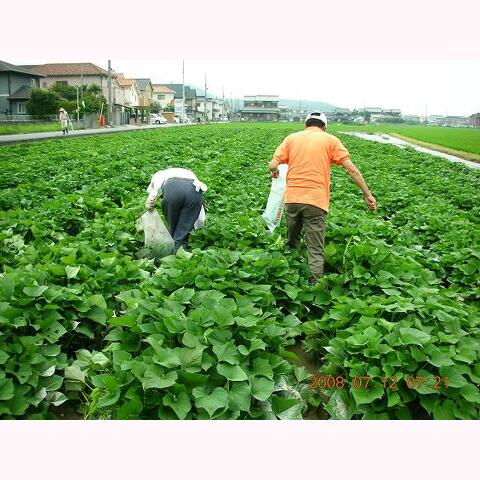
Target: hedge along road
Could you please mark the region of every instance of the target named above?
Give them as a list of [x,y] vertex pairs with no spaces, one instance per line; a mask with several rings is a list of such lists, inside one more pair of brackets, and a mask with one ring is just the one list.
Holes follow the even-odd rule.
[[195,124],[168,124],[164,125],[151,125],[135,126],[129,125],[114,127],[87,129],[71,131],[65,136],[61,131],[51,132],[40,132],[24,134],[20,134],[4,135],[0,136],[0,146],[12,144],[41,141],[59,138],[69,138],[85,136],[109,134],[141,130],[162,128],[190,126]]

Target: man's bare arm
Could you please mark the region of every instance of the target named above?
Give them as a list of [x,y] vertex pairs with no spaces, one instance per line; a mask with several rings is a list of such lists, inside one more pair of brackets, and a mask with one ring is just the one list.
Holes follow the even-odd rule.
[[342,165],[345,169],[354,182],[362,191],[364,195],[364,199],[369,209],[374,210],[376,209],[376,201],[369,189],[360,171],[351,160],[347,155],[341,162]]

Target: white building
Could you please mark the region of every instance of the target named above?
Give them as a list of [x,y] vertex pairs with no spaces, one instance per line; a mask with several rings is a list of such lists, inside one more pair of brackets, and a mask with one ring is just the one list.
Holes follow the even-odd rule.
[[119,88],[122,89],[123,99],[123,106],[135,109],[140,106],[140,91],[136,82],[135,79],[126,79],[122,73],[118,73],[115,78]]

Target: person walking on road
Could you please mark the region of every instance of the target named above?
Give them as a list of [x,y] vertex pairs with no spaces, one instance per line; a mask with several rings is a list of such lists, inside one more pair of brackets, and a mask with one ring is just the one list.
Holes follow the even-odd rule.
[[162,210],[169,225],[169,230],[174,242],[174,253],[182,246],[187,249],[190,232],[195,228],[203,228],[206,214],[203,193],[207,191],[207,186],[199,180],[192,171],[182,168],[169,168],[156,172],[153,176],[147,189],[148,195],[145,205],[148,210],[153,210],[158,197],[162,196]]
[[367,207],[372,210],[376,210],[376,201],[369,189],[361,173],[351,160],[348,152],[339,139],[332,135],[326,133],[327,121],[325,114],[318,112],[312,112],[305,118],[305,130],[288,135],[277,148],[269,165],[270,172],[273,178],[278,177],[278,164],[288,164],[288,170],[286,180],[285,205],[287,225],[287,245],[293,248],[298,248],[303,227],[306,231],[306,243],[308,255],[308,262],[311,274],[309,283],[313,285],[324,273],[324,246],[326,219],[329,207],[330,189],[330,173],[332,164],[343,166],[354,182],[362,190]]
[[68,117],[68,113],[62,108],[60,108],[59,113],[59,119],[62,130],[64,135],[68,133],[68,122],[69,118]]

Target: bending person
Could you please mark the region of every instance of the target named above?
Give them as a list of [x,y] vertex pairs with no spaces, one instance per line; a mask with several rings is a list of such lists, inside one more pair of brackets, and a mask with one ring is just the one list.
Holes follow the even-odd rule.
[[207,192],[207,186],[199,180],[192,171],[182,168],[170,168],[156,172],[153,176],[147,189],[148,195],[145,205],[148,210],[153,210],[158,197],[162,197],[162,210],[169,225],[169,230],[174,242],[174,253],[182,246],[187,249],[189,235],[194,228],[202,228],[205,220],[205,210],[203,200],[203,192]]

